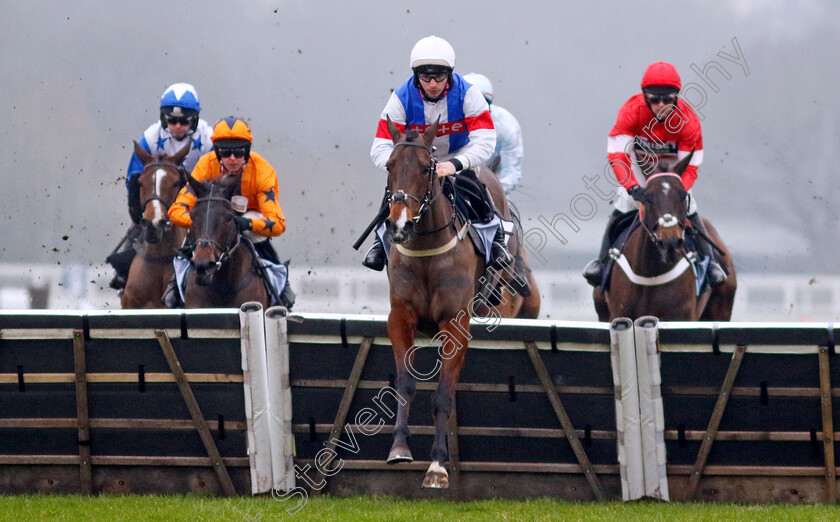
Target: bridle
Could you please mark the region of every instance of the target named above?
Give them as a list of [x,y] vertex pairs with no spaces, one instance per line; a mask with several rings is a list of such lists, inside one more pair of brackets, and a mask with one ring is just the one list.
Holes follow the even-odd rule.
[[[661,228],[665,229],[677,226],[681,229],[681,236],[684,240],[686,227],[686,223],[681,221],[675,216],[669,213],[665,213],[657,219],[656,223],[660,229]],[[645,208],[644,204],[640,204],[639,217],[640,223],[650,239],[656,245],[658,249],[662,250],[663,241],[658,238],[654,231],[649,228],[645,221]],[[664,175],[678,176],[676,174],[666,173],[661,174],[657,174],[648,179],[648,181],[654,177]]]
[[[183,166],[176,165],[173,163],[158,161],[149,163],[144,166],[144,172],[150,168],[165,167],[176,168],[179,174],[179,183],[178,190],[180,190],[186,183],[186,172]],[[160,201],[163,206],[167,209],[175,200],[169,202],[164,200],[158,193],[157,183],[152,183],[153,191],[152,195],[142,202],[142,210],[145,211],[146,206],[153,201]]]
[[[207,205],[207,214],[201,235],[193,244],[186,248],[184,253],[190,258],[191,265],[194,263],[193,254],[197,247],[212,247],[214,254],[217,254],[215,263],[217,270],[228,259],[240,244],[240,235],[235,226],[224,246],[213,239],[209,236],[210,232],[209,227],[211,222],[210,215],[210,205]],[[200,203],[217,201],[222,203],[228,208],[232,209],[232,205],[229,199],[212,195],[212,188],[211,194],[205,197],[196,199],[193,206],[193,213],[195,210],[195,206]]]
[[[388,189],[386,196],[386,201],[391,205],[395,203],[399,203],[406,204],[406,199],[411,199],[420,205],[416,214],[412,217],[412,221],[417,225],[424,215],[429,212],[436,201],[444,192],[442,189],[433,195],[433,183],[436,176],[436,167],[437,161],[432,155],[432,150],[423,144],[416,142],[401,142],[395,144],[395,148],[400,146],[421,148],[429,153],[429,164],[421,171],[428,175],[428,182],[426,191],[422,199],[412,194],[407,194],[402,190],[398,190],[392,195]],[[442,231],[454,223],[456,213],[454,211],[454,203],[452,200],[453,210],[452,216],[449,222],[434,230],[426,231],[416,228],[414,233],[418,235],[429,235]]]

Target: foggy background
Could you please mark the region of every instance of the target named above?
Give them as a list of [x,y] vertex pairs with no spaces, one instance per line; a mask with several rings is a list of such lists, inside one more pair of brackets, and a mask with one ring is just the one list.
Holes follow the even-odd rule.
[[[409,52],[417,40],[432,33],[447,39],[455,48],[457,73],[482,72],[494,82],[496,104],[511,110],[522,126],[525,148],[522,186],[511,195],[528,230],[562,212],[571,216],[570,203],[577,194],[595,195],[581,179],[601,175],[600,187],[605,192],[606,138],[621,105],[638,90],[643,71],[651,61],[669,61],[678,68],[684,85],[693,82],[706,92],[702,123],[705,155],[694,190],[701,212],[718,227],[741,273],[837,274],[838,208],[835,202],[840,182],[835,170],[840,104],[836,95],[839,3],[831,1],[733,0],[718,2],[548,2],[487,0],[427,4],[399,1],[167,1],[111,2],[95,0],[64,3],[34,1],[5,3],[0,25],[0,104],[4,118],[0,136],[5,159],[0,204],[3,233],[0,263],[102,264],[129,224],[124,178],[134,140],[158,118],[160,94],[173,82],[192,82],[201,98],[201,117],[210,123],[230,114],[245,118],[253,128],[254,147],[278,172],[288,232],[272,241],[283,259],[292,258],[292,282],[315,266],[358,266],[371,240],[358,253],[350,246],[376,213],[386,175],[372,165],[369,152],[379,115],[391,91],[409,76]],[[586,219],[577,219],[578,233],[562,227],[566,245],[550,234],[534,269],[579,271],[597,251],[611,205],[595,197],[599,207]],[[717,93],[694,72],[715,60],[731,77],[708,71]],[[736,56],[735,38],[750,73],[717,53]],[[382,282],[386,276],[370,272],[371,281]]]

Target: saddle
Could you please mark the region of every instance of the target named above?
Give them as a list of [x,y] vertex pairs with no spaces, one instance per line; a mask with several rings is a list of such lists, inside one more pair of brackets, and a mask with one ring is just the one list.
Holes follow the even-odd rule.
[[608,291],[611,277],[611,273],[615,264],[615,259],[632,231],[639,227],[641,223],[638,216],[638,211],[631,211],[620,215],[610,222],[608,231],[607,232],[610,245],[602,276],[601,287],[604,291]]
[[[485,274],[486,281],[482,287],[480,294],[486,298],[489,303],[495,306],[500,302],[500,294],[497,290],[501,285],[503,275],[497,270],[489,265],[489,258],[495,233],[496,227],[502,227],[503,232],[509,237],[518,226],[518,216],[514,212],[512,222],[501,219],[495,212],[492,200],[487,201],[487,196],[483,193],[484,187],[478,185],[478,181],[470,177],[459,183],[459,177],[451,181],[447,177],[443,189],[447,196],[454,199],[457,220],[463,223],[469,221],[468,234],[477,256],[485,258]],[[527,269],[521,253],[514,253],[514,265],[509,269],[519,276],[511,281],[511,286],[524,297],[528,297],[531,293],[530,288],[527,284],[521,285],[516,279],[526,280]],[[489,221],[485,221],[486,217],[479,214],[476,208],[479,197],[489,212],[494,217]]]

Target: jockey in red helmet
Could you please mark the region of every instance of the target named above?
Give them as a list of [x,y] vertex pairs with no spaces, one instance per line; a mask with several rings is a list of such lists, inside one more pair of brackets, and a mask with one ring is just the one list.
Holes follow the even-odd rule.
[[[627,221],[617,219],[624,214],[638,211],[638,202],[643,201],[645,179],[636,156],[642,154],[647,162],[655,162],[662,168],[670,168],[694,151],[691,161],[681,177],[685,189],[689,190],[696,180],[699,166],[703,160],[702,136],[700,122],[691,108],[678,97],[681,86],[680,76],[672,63],[656,62],[648,66],[642,78],[641,87],[642,92],[631,97],[619,110],[617,120],[608,136],[608,156],[612,170],[620,185],[615,203],[615,209],[609,220],[598,258],[588,264],[583,274],[587,281],[594,286],[601,286],[604,265],[610,245],[612,223]],[[727,276],[714,256],[710,245],[703,239],[696,241],[699,252],[710,260],[707,274],[712,288],[724,283]],[[691,225],[704,234],[705,228],[697,213],[696,198],[690,196],[688,214]]]

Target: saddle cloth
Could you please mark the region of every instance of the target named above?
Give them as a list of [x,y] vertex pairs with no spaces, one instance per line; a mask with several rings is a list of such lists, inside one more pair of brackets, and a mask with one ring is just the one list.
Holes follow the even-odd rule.
[[[259,260],[264,268],[269,280],[263,284],[271,284],[275,291],[273,295],[280,296],[288,281],[288,268],[286,264],[276,264],[264,259]],[[177,286],[182,302],[184,302],[184,295],[186,282],[186,278],[191,268],[189,260],[181,256],[176,256],[173,260]],[[270,301],[269,306],[276,306],[282,304],[272,297],[272,292],[268,292]]]

